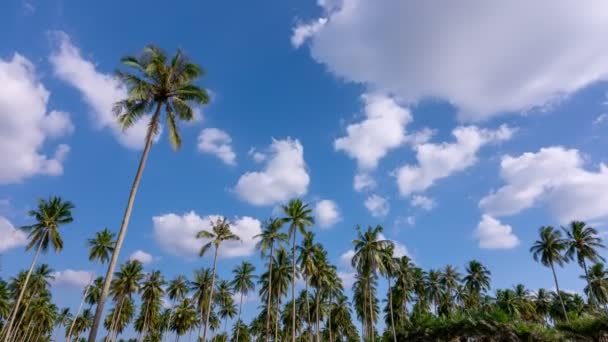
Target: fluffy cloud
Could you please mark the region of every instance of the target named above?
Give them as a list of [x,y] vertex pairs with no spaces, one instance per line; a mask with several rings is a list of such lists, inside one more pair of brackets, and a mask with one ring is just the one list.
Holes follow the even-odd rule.
[[388,240],[392,242],[394,246],[393,256],[398,257],[406,256],[411,257],[411,255],[405,245],[395,240],[387,238],[384,234],[380,233],[378,236],[378,240]]
[[517,236],[512,231],[512,227],[509,225],[505,225],[496,219],[488,215],[483,215],[481,220],[478,225],[474,235],[479,241],[479,247],[486,249],[508,249],[516,247],[520,242]]
[[109,128],[123,146],[133,149],[142,149],[144,144],[150,115],[145,115],[131,127],[124,131],[120,127],[112,110],[114,103],[126,97],[127,93],[126,88],[115,78],[111,74],[107,74],[97,71],[94,63],[83,58],[79,49],[73,45],[68,36],[61,31],[54,34],[58,43],[58,47],[49,58],[56,76],[77,89],[81,94],[84,100],[91,109],[94,123],[100,128]]
[[322,228],[326,228],[332,226],[341,220],[340,213],[338,207],[334,201],[328,200],[322,200],[316,203],[315,210],[314,209],[316,221],[320,226]]
[[405,126],[412,121],[412,116],[408,110],[398,105],[393,98],[377,94],[366,94],[361,96],[365,106],[365,118],[363,121],[349,125],[346,129],[348,135],[334,140],[334,148],[338,151],[343,151],[351,157],[357,160],[359,168],[367,170],[376,168],[378,163],[389,151],[402,145],[406,140],[406,135]]
[[197,147],[200,152],[213,154],[219,158],[225,163],[229,165],[236,165],[236,155],[231,147],[232,140],[229,134],[217,128],[205,128],[200,133],[198,137],[198,143]]
[[[544,105],[578,90],[595,81],[608,79],[608,45],[596,43],[608,35],[608,22],[604,15],[608,10],[608,3],[602,0],[591,0],[581,7],[577,2],[544,0],[536,1],[519,0],[448,2],[387,0],[383,1],[344,0],[319,2],[325,9],[323,16],[324,24],[312,30],[302,26],[302,37],[311,39],[310,49],[314,59],[326,65],[329,71],[345,80],[365,84],[380,91],[392,93],[412,102],[425,98],[440,98],[450,102],[459,109],[461,119],[483,119],[499,113],[527,110]],[[543,18],[543,25],[539,25],[539,18]]]
[[[153,217],[153,226],[154,236],[158,244],[164,251],[173,255],[191,258],[197,257],[200,249],[208,240],[204,239],[197,239],[196,235],[200,230],[211,230],[211,222],[214,222],[222,216],[216,215],[200,216],[193,211],[180,215],[172,213]],[[231,221],[231,229],[233,233],[240,237],[241,241],[228,241],[222,244],[219,251],[219,256],[225,258],[249,256],[255,252],[255,246],[257,239],[253,237],[261,233],[261,224],[259,220],[250,217],[244,216]]]
[[382,217],[387,215],[390,209],[390,206],[386,198],[380,196],[375,194],[371,194],[365,201],[364,204],[372,216],[377,217]]
[[305,24],[301,24],[295,27],[292,34],[291,41],[292,45],[296,48],[300,47],[306,40],[312,36],[323,27],[327,20],[326,18],[320,18],[315,21]]
[[597,171],[585,170],[584,165],[584,160],[579,151],[575,149],[566,149],[562,147],[546,147],[534,153],[530,152],[514,157],[507,155],[502,158],[500,169],[500,175],[505,183],[501,188],[481,199],[479,206],[487,213],[494,216],[512,215],[540,203],[547,204],[552,213],[563,223],[574,219],[589,220],[608,217],[608,207],[604,204],[608,202],[608,167],[604,164],[600,164]]
[[495,130],[482,129],[475,126],[463,126],[455,128],[452,133],[457,140],[452,143],[443,143],[439,144],[427,143],[415,146],[418,165],[405,165],[397,170],[397,182],[401,195],[407,195],[416,192],[421,192],[433,185],[435,181],[449,176],[454,173],[465,170],[477,162],[477,152],[484,144],[511,139],[514,130],[502,124],[499,129]]
[[25,246],[27,243],[27,235],[20,230],[15,229],[9,220],[2,216],[0,216],[0,236],[3,236],[0,240],[0,254],[14,248]]
[[129,260],[136,260],[140,262],[145,265],[150,263],[155,259],[152,255],[141,250],[137,250],[129,256]]
[[85,271],[79,270],[66,269],[66,270],[53,273],[53,278],[52,283],[55,285],[60,285],[65,286],[82,288],[89,284],[94,275],[92,272]]
[[419,195],[414,195],[410,200],[410,204],[414,207],[416,207],[429,211],[433,209],[435,207],[436,203],[433,199],[425,196]]
[[374,189],[377,185],[376,181],[367,173],[363,172],[361,173],[357,173],[354,178],[353,186],[355,190],[359,192]]
[[305,163],[303,152],[303,148],[299,141],[288,138],[284,140],[274,140],[270,146],[264,170],[256,172],[247,172],[240,177],[234,189],[239,196],[248,203],[259,206],[264,205],[270,205],[287,200],[293,197],[306,194],[310,180]]
[[0,167],[0,184],[15,183],[36,175],[50,175],[55,176],[63,173],[63,162],[69,150],[67,145],[61,144],[57,146],[54,153],[50,156],[43,153],[49,139],[65,136],[73,131],[73,126],[67,113],[58,111],[47,112],[47,105],[50,94],[37,77],[34,65],[28,59],[16,53],[11,59],[4,60],[0,57],[0,83],[2,87],[0,94],[0,155],[3,160]]

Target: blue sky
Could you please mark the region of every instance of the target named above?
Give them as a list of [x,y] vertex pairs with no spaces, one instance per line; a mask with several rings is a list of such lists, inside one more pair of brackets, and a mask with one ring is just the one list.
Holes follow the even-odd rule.
[[[512,1],[490,4],[471,0],[457,8],[385,0],[373,6],[358,0],[290,1],[174,3],[149,1],[145,7],[135,3],[9,0],[0,14],[0,81],[0,150],[4,156],[0,172],[0,229],[1,277],[7,278],[30,263],[30,253],[23,252],[23,239],[11,230],[29,222],[25,214],[38,198],[56,194],[75,203],[75,222],[64,228],[65,250],[60,254],[49,253],[41,259],[63,275],[53,289],[61,305],[78,305],[74,294],[89,273],[103,269],[86,261],[85,239],[104,227],[117,231],[143,142],[140,132],[119,133],[106,108],[122,94],[111,76],[123,55],[137,53],[146,43],[154,42],[170,52],[180,47],[209,73],[198,83],[212,91],[212,104],[200,109],[200,118],[195,123],[182,125],[183,148],[173,153],[164,134],[153,147],[138,194],[121,261],[140,249],[151,257],[145,268],[162,270],[169,278],[211,265],[210,260],[191,257],[198,246],[190,234],[208,223],[210,215],[226,215],[249,238],[280,204],[297,195],[316,207],[319,223],[313,229],[346,279],[351,271],[340,259],[349,251],[356,225],[384,225],[386,235],[425,269],[452,264],[461,268],[470,259],[479,259],[491,269],[494,287],[509,287],[521,281],[531,288],[553,288],[550,272],[533,262],[528,250],[541,225],[559,225],[580,218],[606,233],[608,173],[601,165],[606,159],[608,48],[605,4],[599,0],[582,9],[565,3]],[[246,259],[261,267],[259,256],[251,239],[228,248],[220,262],[220,277],[227,277],[234,264]],[[564,289],[581,291],[580,270],[571,264],[558,273]],[[355,176],[372,181],[355,185]],[[252,298],[250,312],[258,305]]]

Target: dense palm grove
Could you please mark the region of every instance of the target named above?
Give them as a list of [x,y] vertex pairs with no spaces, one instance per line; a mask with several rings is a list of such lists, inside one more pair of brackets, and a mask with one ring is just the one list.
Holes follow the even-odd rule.
[[[100,324],[105,328],[105,341],[118,341],[125,332],[135,330],[137,341],[158,341],[188,339],[219,341],[514,341],[606,340],[608,334],[608,274],[599,251],[604,248],[596,230],[577,220],[564,228],[540,227],[538,239],[530,248],[532,258],[547,268],[546,276],[554,280],[556,291],[527,289],[522,283],[511,288],[491,290],[491,272],[476,259],[461,267],[448,265],[440,269],[422,270],[407,256],[396,256],[393,242],[382,239],[382,226],[358,227],[353,242],[352,266],[356,274],[350,297],[323,244],[316,240],[313,232],[314,218],[308,204],[296,198],[283,205],[281,214],[267,220],[257,241],[264,268],[258,269],[246,260],[237,265],[228,280],[217,277],[217,258],[224,242],[239,239],[232,231],[230,221],[222,218],[212,223],[211,229],[199,232],[191,238],[204,240],[199,256],[212,255],[210,266],[167,280],[160,271],[144,272],[142,264],[135,260],[116,265],[143,170],[163,112],[172,144],[177,149],[181,144],[177,121],[193,120],[191,104],[208,103],[208,93],[192,83],[204,72],[178,51],[170,60],[158,47],[148,46],[139,57],[124,57],[123,64],[134,69],[133,73],[119,72],[118,76],[130,90],[128,98],[116,104],[115,111],[122,126],[128,128],[146,113],[152,112],[145,144],[119,232],[103,229],[86,240],[90,262],[108,266],[105,276],[94,279],[84,288],[78,308],[62,308],[54,304],[50,288],[53,277],[53,267],[37,261],[49,250],[63,250],[62,229],[73,221],[73,204],[59,197],[38,200],[37,208],[29,212],[30,224],[21,228],[30,235],[26,249],[34,254],[30,267],[7,279],[0,279],[0,340],[5,341],[87,340],[96,341]],[[567,262],[576,262],[581,268],[581,277],[585,282],[584,295],[560,291],[557,270]],[[242,319],[244,298],[257,294],[257,310],[249,322]],[[304,286],[295,286],[298,278]],[[110,307],[104,311],[106,300]]]

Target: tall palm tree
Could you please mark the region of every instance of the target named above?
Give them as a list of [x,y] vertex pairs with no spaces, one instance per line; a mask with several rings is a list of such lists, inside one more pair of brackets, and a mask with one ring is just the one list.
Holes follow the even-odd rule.
[[116,76],[128,87],[128,97],[117,102],[114,107],[114,111],[122,128],[126,129],[132,126],[147,113],[153,113],[149,120],[144,147],[134,180],[130,192],[118,237],[106,275],[104,285],[96,311],[88,342],[95,342],[98,328],[118,258],[127,230],[134,201],[152,143],[160,129],[161,113],[164,109],[169,137],[173,147],[177,149],[182,144],[176,120],[191,121],[195,118],[190,104],[205,104],[209,102],[209,94],[205,91],[192,83],[204,73],[203,69],[191,62],[179,49],[170,61],[161,49],[153,45],[148,45],[140,56],[129,56],[122,58],[123,65],[132,68],[133,73],[119,71]]
[[[579,221],[572,221],[568,227],[568,229],[562,228],[567,237],[565,239],[567,244],[565,256],[572,260],[576,257],[576,262],[584,269],[587,286],[590,287],[590,280],[586,260],[596,263],[600,261],[604,261],[604,258],[598,253],[598,249],[605,248],[598,236],[597,230],[591,227],[587,226],[585,222]],[[588,294],[590,303],[593,303],[594,292],[589,292]]]
[[391,278],[395,277],[398,271],[398,260],[394,256],[394,244],[388,244],[385,251],[382,255],[382,272],[386,277],[388,285],[388,291],[387,289],[389,303],[388,303],[390,315],[391,330],[392,332],[394,342],[398,341],[397,340],[394,319],[393,304],[392,291]]
[[588,285],[584,288],[584,292],[586,293],[588,297],[593,296],[598,303],[603,305],[605,310],[608,311],[608,270],[605,269],[603,263],[597,263],[592,265],[588,272],[580,278],[586,278]]
[[565,305],[564,304],[554,266],[555,264],[562,266],[567,259],[562,253],[565,251],[568,245],[561,235],[561,232],[550,226],[544,226],[539,229],[540,239],[535,241],[530,249],[534,260],[538,262],[540,261],[543,266],[551,268],[558,296],[563,312],[564,317],[567,322],[569,321]]
[[152,271],[145,278],[140,287],[141,298],[142,300],[140,317],[142,318],[140,324],[136,324],[137,329],[140,333],[140,342],[147,334],[150,326],[154,327],[158,326],[158,319],[161,312],[161,301],[164,294],[163,286],[165,285],[164,277],[162,275],[160,271]]
[[209,290],[212,285],[212,276],[212,272],[209,268],[205,268],[195,271],[193,280],[190,283],[190,290],[194,292],[192,298],[195,301],[197,309],[200,322],[197,324],[199,330],[198,334],[201,335],[201,332],[206,315],[205,313],[208,307],[208,303],[211,301],[210,292]]
[[63,250],[63,241],[60,234],[59,229],[62,225],[70,223],[74,220],[71,213],[74,206],[71,202],[62,200],[60,197],[51,197],[47,200],[41,199],[38,200],[37,210],[29,210],[28,215],[35,220],[34,224],[21,227],[21,229],[29,233],[29,242],[26,246],[26,250],[29,250],[36,245],[36,250],[29,269],[16,301],[10,317],[6,324],[6,329],[3,329],[4,337],[4,341],[7,342],[11,334],[16,315],[23,299],[29,280],[40,252],[46,252],[50,246],[57,252]]
[[299,267],[304,278],[305,284],[305,290],[306,316],[308,325],[311,325],[311,316],[308,292],[309,283],[311,275],[317,271],[316,266],[315,254],[318,253],[319,246],[314,243],[314,232],[308,231],[304,233],[301,245],[297,246]]
[[169,282],[167,289],[167,294],[172,303],[172,307],[169,311],[169,316],[168,320],[171,321],[173,313],[173,309],[175,306],[176,302],[181,302],[186,296],[189,290],[188,285],[188,281],[185,276],[180,275],[175,278]]
[[[222,242],[227,241],[237,241],[241,239],[238,236],[232,233],[229,221],[225,218],[218,218],[215,223],[212,223],[211,231],[203,230],[198,232],[196,237],[211,240],[203,245],[199,253],[199,256],[203,256],[214,246],[214,257],[211,286],[209,290],[209,298],[213,298],[214,285],[219,248]],[[207,331],[211,309],[211,304],[212,300],[209,300],[203,332],[203,341],[206,341]]]
[[[363,278],[369,281],[375,278],[378,271],[384,272],[384,265],[383,261],[386,257],[387,250],[393,243],[388,240],[380,240],[383,227],[379,225],[373,228],[370,225],[365,232],[361,231],[360,227],[357,227],[357,237],[353,242],[355,253],[351,261],[352,266],[356,269],[359,274],[363,275]],[[369,338],[374,341],[374,315],[373,311],[371,286],[367,286],[368,292],[367,294],[370,322],[369,333]]]
[[448,311],[451,310],[454,305],[455,295],[455,290],[458,288],[461,277],[456,268],[451,265],[447,265],[444,269],[441,275],[441,283],[445,291],[445,295],[447,296]]
[[[89,261],[98,261],[102,264],[104,264],[110,260],[111,253],[114,251],[114,247],[117,242],[114,240],[115,234],[106,228],[101,231],[97,232],[94,237],[87,240],[87,244],[89,248]],[[83,295],[75,316],[70,326],[70,333],[68,333],[69,338],[72,336],[71,331],[73,329],[78,317],[79,316],[88,293],[90,290],[93,283],[95,274],[93,274],[89,283],[85,288]],[[73,334],[77,336],[79,334]]]
[[132,296],[139,291],[141,279],[145,276],[142,274],[143,266],[141,262],[136,260],[130,260],[120,266],[120,270],[115,273],[116,277],[113,281],[110,291],[117,305],[114,312],[111,314],[110,327],[110,334],[112,341],[122,331],[126,323],[131,319],[134,308],[133,305]]
[[229,282],[225,280],[221,280],[218,284],[216,293],[215,300],[219,306],[218,314],[221,319],[224,319],[224,334],[227,334],[227,324],[228,318],[232,319],[237,313],[237,308],[234,302],[233,297],[232,288]]
[[[234,268],[232,272],[234,277],[230,284],[235,292],[238,292],[240,295],[238,313],[238,317],[237,321],[240,321],[243,301],[243,297],[247,295],[249,291],[253,291],[255,288],[254,279],[257,277],[252,273],[255,272],[255,267],[251,263],[243,261],[242,263]],[[236,329],[236,341],[240,340],[239,339],[239,335],[240,329]]]
[[[262,257],[268,256],[268,269],[269,267],[268,284],[269,294],[267,300],[267,312],[270,313],[272,310],[272,279],[273,277],[272,272],[275,247],[278,243],[278,248],[283,243],[288,243],[289,238],[286,234],[280,231],[281,227],[286,222],[282,219],[270,218],[264,227],[262,233],[255,236],[254,238],[259,239],[255,247],[260,250]],[[270,337],[270,319],[271,315],[267,313],[266,318],[266,341],[269,341]]]
[[303,203],[300,199],[292,199],[287,205],[281,206],[285,215],[284,221],[289,224],[289,234],[292,238],[292,280],[291,278],[292,286],[292,327],[291,332],[292,338],[292,342],[296,342],[296,298],[295,291],[296,269],[296,243],[297,233],[298,229],[304,235],[307,226],[312,226],[314,222],[314,219],[312,215],[312,209],[309,208],[308,204]]
[[[489,290],[490,286],[490,280],[491,272],[482,264],[478,260],[473,260],[468,263],[466,270],[466,275],[463,279],[464,283],[464,289],[470,297],[469,302],[473,302],[475,306],[480,304],[481,296],[482,292]],[[468,307],[469,305],[465,305]]]
[[171,322],[171,330],[176,333],[176,342],[179,342],[179,337],[185,334],[192,329],[197,326],[197,317],[196,310],[191,300],[186,297],[179,305],[175,307],[174,313]]

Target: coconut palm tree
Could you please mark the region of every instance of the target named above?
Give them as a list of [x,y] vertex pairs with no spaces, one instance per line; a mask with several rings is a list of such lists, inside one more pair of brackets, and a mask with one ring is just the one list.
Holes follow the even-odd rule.
[[394,341],[396,342],[396,332],[394,320],[393,304],[392,291],[391,278],[395,277],[398,271],[398,260],[394,256],[394,244],[388,244],[385,251],[382,255],[382,261],[381,273],[386,277],[388,285],[387,293],[388,295],[388,303],[390,318],[391,329]]
[[[132,69],[132,73],[121,71],[117,73],[117,77],[128,87],[128,97],[117,102],[114,107],[114,112],[117,116],[120,125],[124,130],[130,127],[143,117],[149,119],[143,151],[130,192],[118,237],[106,275],[104,285],[89,336],[88,341],[95,342],[98,328],[116,264],[127,230],[134,201],[153,140],[160,130],[161,115],[164,109],[168,133],[172,146],[176,149],[180,147],[181,140],[177,124],[177,120],[191,121],[195,118],[191,104],[203,105],[209,103],[209,96],[207,92],[192,83],[204,73],[203,69],[191,62],[179,49],[170,61],[161,49],[153,45],[148,45],[139,56],[129,56],[122,58],[123,64]],[[145,113],[153,113],[149,118]]]
[[[87,244],[89,248],[89,261],[99,261],[102,265],[109,261],[115,245],[116,241],[114,240],[115,234],[106,228],[101,231],[97,232],[94,237],[87,240]],[[72,330],[82,309],[85,300],[95,278],[93,274],[89,283],[85,288],[83,295],[75,316],[70,326],[70,330]],[[67,336],[73,336],[70,331]],[[77,336],[79,334],[73,334]]]
[[[568,229],[562,227],[563,230],[566,236],[565,240],[567,245],[565,254],[571,261],[575,258],[580,267],[584,269],[587,285],[590,288],[590,280],[586,260],[596,263],[600,261],[604,261],[604,259],[598,252],[599,249],[605,248],[598,236],[597,230],[591,227],[587,226],[585,222],[579,221],[573,221],[569,224]],[[593,303],[594,297],[594,292],[589,292],[588,294],[590,303]]]
[[74,206],[71,202],[62,200],[60,197],[51,197],[47,200],[39,199],[37,209],[28,211],[28,216],[34,219],[35,223],[21,227],[21,229],[29,233],[29,242],[26,246],[26,251],[36,246],[36,251],[12,311],[5,328],[0,336],[4,336],[4,341],[7,342],[11,335],[16,316],[22,301],[31,275],[40,252],[46,252],[50,245],[57,253],[63,249],[63,241],[60,234],[59,228],[65,224],[71,223],[73,219],[71,212]]
[[[393,243],[388,240],[380,239],[383,228],[382,226],[377,226],[373,228],[370,225],[365,232],[361,231],[360,227],[357,227],[357,238],[353,240],[354,250],[354,255],[351,261],[352,265],[363,278],[369,281],[375,277],[378,271],[384,274],[384,265],[383,260],[385,260],[387,251]],[[373,311],[371,286],[367,286],[368,292],[368,308],[370,317],[369,338],[374,341],[374,315]]]
[[314,232],[308,231],[303,234],[302,243],[296,247],[298,254],[297,261],[305,282],[305,290],[306,294],[305,298],[307,323],[310,327],[312,321],[311,317],[310,306],[308,299],[308,291],[310,276],[316,272],[315,254],[318,253],[319,245],[315,244],[314,239]]
[[292,294],[292,327],[291,332],[292,338],[292,342],[296,342],[296,298],[295,291],[296,269],[296,245],[297,233],[298,229],[303,235],[305,232],[307,227],[313,225],[314,221],[312,214],[312,209],[309,208],[308,204],[303,203],[300,199],[293,199],[286,205],[282,206],[282,209],[285,215],[284,219],[285,223],[289,223],[289,230],[288,235],[292,237],[292,276],[291,280]]
[[[285,249],[279,248],[273,261],[272,272],[272,280],[270,274],[270,267],[268,272],[263,273],[260,277],[259,281],[260,287],[259,294],[262,299],[267,299],[267,296],[272,296],[273,300],[269,302],[273,303],[273,307],[267,307],[266,312],[266,316],[271,316],[271,317],[275,324],[274,329],[275,336],[274,341],[278,341],[278,326],[281,300],[286,294],[291,281],[292,271],[292,262],[288,253]],[[266,329],[266,334],[270,336],[270,330]],[[270,288],[270,284],[272,284],[272,288]]]
[[77,341],[78,337],[88,329],[89,329],[92,323],[93,317],[90,309],[86,309],[81,313],[83,314],[73,319],[74,323],[71,323],[72,330],[67,333],[66,338],[69,342],[74,336]]
[[567,259],[562,253],[567,249],[567,242],[563,239],[559,230],[557,230],[550,226],[542,226],[539,230],[540,239],[535,241],[530,249],[534,260],[541,263],[543,266],[551,268],[558,296],[563,312],[564,317],[567,322],[569,321],[565,305],[564,304],[554,266],[555,264],[562,266]]
[[175,341],[178,342],[179,341],[179,337],[185,334],[189,331],[197,326],[197,315],[196,310],[191,300],[191,299],[186,298],[181,301],[181,303],[175,307],[171,322],[171,330],[176,333],[176,337]]
[[[61,327],[65,327],[67,323],[68,323],[72,320],[72,315],[69,308],[65,307],[58,312],[56,317],[55,318],[55,324],[57,331]],[[5,317],[0,314],[0,318],[4,318]],[[1,285],[2,281],[1,283],[0,281],[0,287]],[[57,338],[54,339],[57,340]]]
[[197,324],[199,330],[198,334],[201,335],[202,328],[204,323],[204,319],[206,316],[205,312],[208,310],[208,304],[211,300],[209,288],[212,286],[212,272],[209,268],[205,268],[195,271],[193,279],[190,283],[190,290],[194,292],[192,298],[195,302],[199,317],[200,322]]
[[[288,242],[289,238],[286,234],[280,231],[285,221],[282,219],[270,218],[265,225],[262,233],[255,236],[258,241],[256,244],[256,248],[260,250],[262,258],[268,257],[268,284],[269,294],[267,300],[267,312],[272,312],[272,277],[273,279],[272,270],[274,262],[275,250],[276,247],[282,248],[280,244]],[[268,342],[270,338],[270,320],[271,314],[266,314],[266,341]]]
[[184,275],[180,275],[175,278],[169,282],[167,289],[167,294],[172,303],[172,307],[169,311],[169,315],[168,319],[169,325],[172,318],[173,313],[173,309],[177,302],[181,302],[185,298],[188,293],[189,289],[189,285],[188,281]]
[[598,304],[602,304],[604,306],[604,310],[608,312],[608,271],[604,267],[604,263],[597,263],[592,265],[588,272],[580,278],[584,278],[588,281],[588,285],[584,288],[584,292],[586,293],[588,297],[593,296],[597,300]]
[[[255,272],[255,267],[251,263],[243,261],[242,263],[234,268],[232,272],[234,277],[230,284],[234,292],[238,292],[240,296],[239,302],[238,315],[237,321],[241,321],[241,316],[243,300],[243,297],[247,295],[249,291],[253,291],[255,287],[254,281],[256,277],[253,273]],[[236,329],[236,341],[240,340],[239,339],[239,335],[240,329]]]
[[232,319],[236,316],[238,311],[233,299],[233,294],[231,291],[231,284],[227,281],[223,280],[218,283],[217,290],[216,298],[215,299],[219,307],[218,313],[220,318],[224,320],[224,334],[227,334],[227,326],[228,318]]
[[114,340],[124,327],[131,319],[134,312],[134,306],[132,296],[140,290],[140,282],[144,276],[142,272],[143,266],[141,262],[137,260],[130,260],[120,266],[120,270],[115,274],[116,278],[113,280],[110,292],[114,299],[116,306],[110,316],[109,325],[111,340]]
[[141,301],[141,310],[139,319],[136,322],[136,329],[140,334],[140,341],[143,340],[148,333],[150,326],[154,327],[158,326],[158,321],[161,310],[161,301],[164,294],[163,286],[165,285],[164,277],[162,275],[160,271],[153,271],[147,274],[140,287]]
[[[214,246],[214,258],[212,276],[209,298],[213,298],[214,285],[219,248],[222,242],[229,241],[237,241],[241,239],[238,236],[232,233],[229,221],[225,218],[218,218],[215,223],[212,223],[211,231],[202,230],[197,233],[196,238],[210,240],[202,246],[198,255],[202,257]],[[209,300],[203,332],[203,341],[206,341],[207,331],[211,309],[211,304],[212,300]]]
[[482,292],[489,290],[490,286],[490,280],[491,272],[482,264],[476,260],[471,260],[466,267],[466,275],[463,279],[464,283],[464,291],[466,291],[469,296],[468,304],[464,307],[476,306],[480,304],[481,296]]

